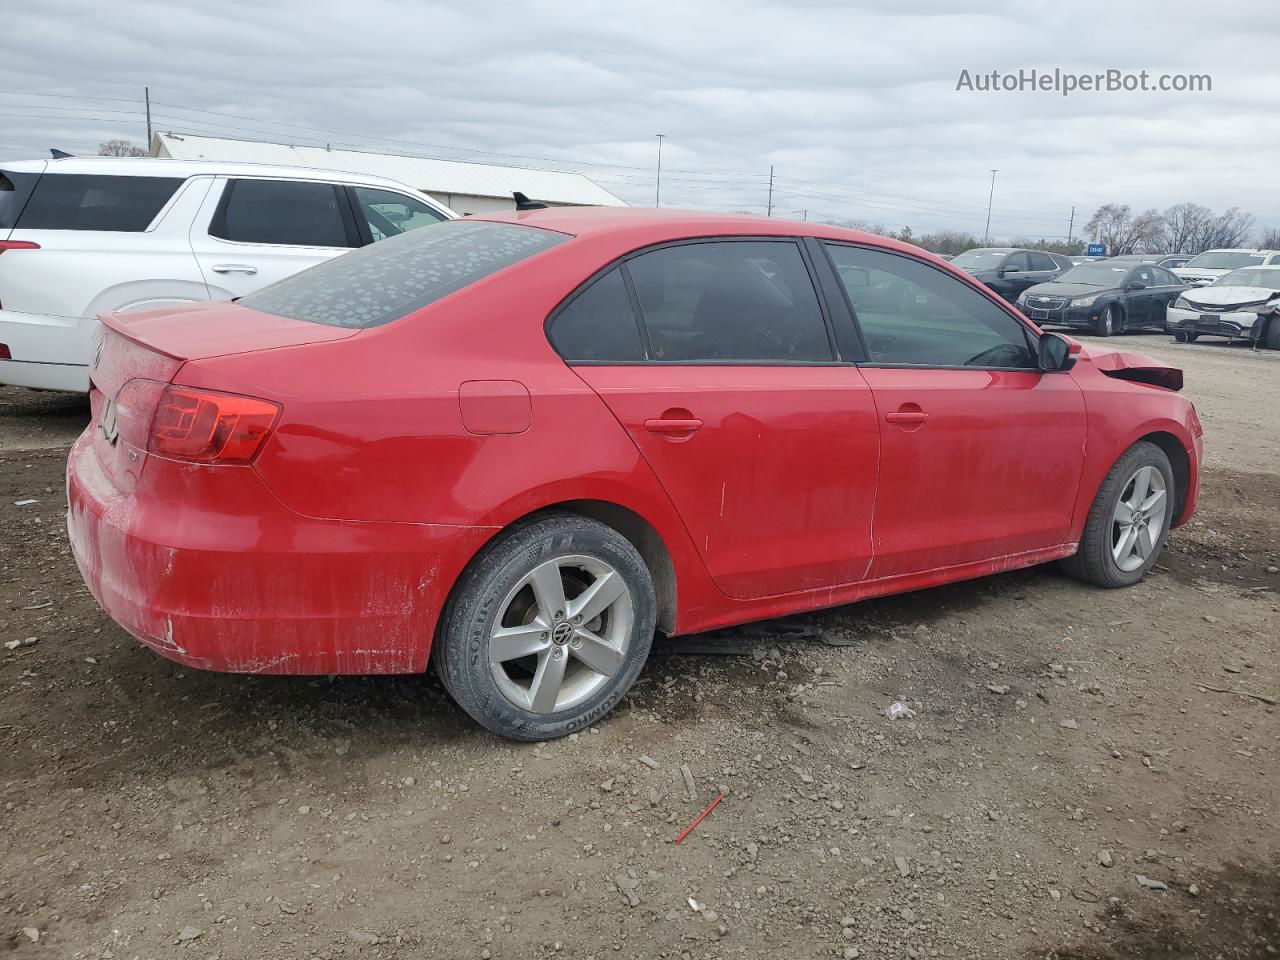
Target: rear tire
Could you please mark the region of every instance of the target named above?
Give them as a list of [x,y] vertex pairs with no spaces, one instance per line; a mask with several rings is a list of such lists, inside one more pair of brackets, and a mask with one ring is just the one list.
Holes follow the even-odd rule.
[[605,524],[572,514],[551,515],[500,534],[471,564],[457,585],[444,611],[433,658],[445,687],[465,712],[486,728],[502,736],[529,741],[554,739],[581,730],[608,713],[627,692],[646,662],[655,629],[656,601],[651,576],[639,552],[627,539]]
[[1263,338],[1263,346],[1268,349],[1276,350],[1280,350],[1280,315],[1273,315],[1265,319],[1267,324]]
[[1133,445],[1116,461],[1099,488],[1090,509],[1076,554],[1059,562],[1062,568],[1072,578],[1107,588],[1128,587],[1140,581],[1159,557],[1172,522],[1176,492],[1173,472],[1168,456],[1155,444],[1143,441]]

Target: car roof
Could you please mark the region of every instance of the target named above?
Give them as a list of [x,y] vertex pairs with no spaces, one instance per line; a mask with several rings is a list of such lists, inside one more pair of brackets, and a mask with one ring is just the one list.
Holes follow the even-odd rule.
[[1277,250],[1258,248],[1214,248],[1200,252],[1202,253],[1197,255],[1198,256],[1204,253],[1233,253],[1270,254],[1278,252]]
[[18,173],[74,174],[82,175],[188,177],[206,175],[229,175],[329,181],[395,187],[402,190],[407,188],[416,194],[421,192],[407,184],[387,178],[342,171],[288,165],[140,157],[70,157],[47,160],[0,161],[0,169]]
[[497,211],[471,215],[465,219],[521,224],[566,233],[579,238],[606,235],[624,235],[638,246],[680,239],[723,236],[770,236],[793,237],[810,236],[872,245],[946,263],[934,254],[917,247],[883,236],[833,225],[751,215],[669,209],[568,206],[520,211]]

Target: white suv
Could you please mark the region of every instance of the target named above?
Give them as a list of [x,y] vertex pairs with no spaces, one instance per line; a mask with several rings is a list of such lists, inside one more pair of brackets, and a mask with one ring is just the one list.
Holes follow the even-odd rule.
[[142,158],[69,158],[0,164],[0,384],[87,392],[90,348],[99,313],[238,297],[356,247],[457,215],[412,188],[388,179],[308,168]]
[[1205,286],[1234,270],[1248,267],[1280,264],[1280,251],[1259,249],[1233,248],[1221,248],[1206,251],[1194,257],[1183,265],[1171,269],[1179,278],[1194,286]]

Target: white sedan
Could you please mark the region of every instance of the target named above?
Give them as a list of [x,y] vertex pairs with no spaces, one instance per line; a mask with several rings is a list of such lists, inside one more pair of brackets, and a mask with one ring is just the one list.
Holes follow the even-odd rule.
[[1207,286],[1189,288],[1167,309],[1166,326],[1178,342],[1193,342],[1203,334],[1249,339],[1273,349],[1280,349],[1280,264],[1240,268],[1226,274]]

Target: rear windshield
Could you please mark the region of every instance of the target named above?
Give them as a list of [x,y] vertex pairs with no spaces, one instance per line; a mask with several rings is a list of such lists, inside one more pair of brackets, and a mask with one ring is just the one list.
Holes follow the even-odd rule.
[[36,184],[17,224],[21,230],[66,230],[122,232],[144,232],[183,182],[183,178],[59,174],[45,173]]
[[7,231],[15,225],[25,203],[35,183],[39,178],[39,174],[0,171],[0,231]]
[[256,310],[293,319],[349,328],[374,327],[400,318],[503,269],[569,239],[567,235],[528,226],[468,220],[454,220],[423,227],[340,256],[242,298],[239,303]]

